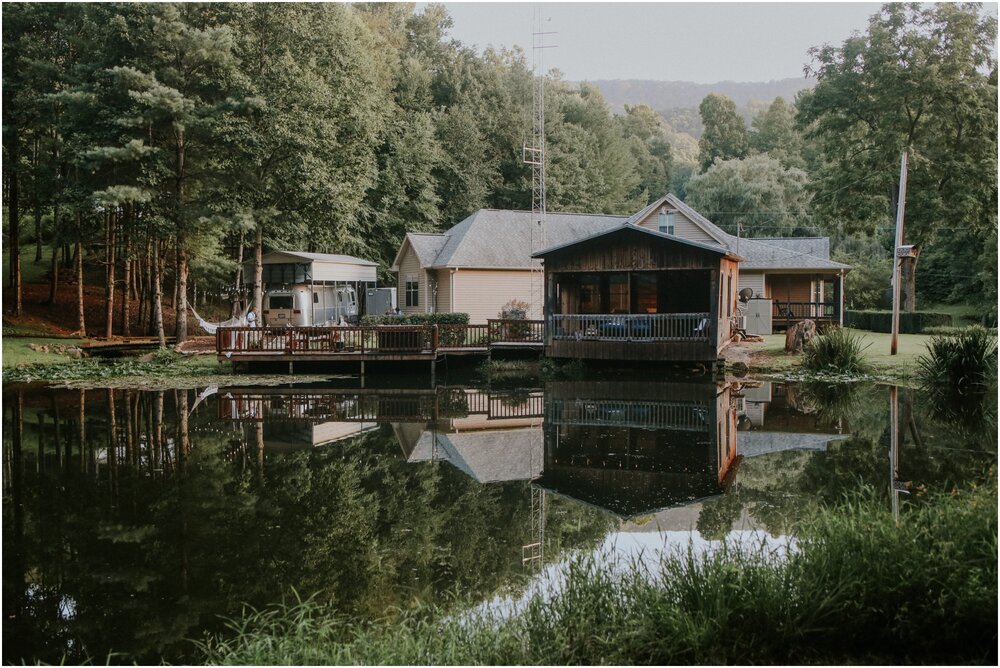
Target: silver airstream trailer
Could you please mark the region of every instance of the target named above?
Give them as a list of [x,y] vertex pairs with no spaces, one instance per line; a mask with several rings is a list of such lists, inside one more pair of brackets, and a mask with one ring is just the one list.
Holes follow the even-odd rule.
[[336,286],[298,284],[285,288],[281,288],[267,291],[262,312],[265,326],[305,326],[334,325],[342,321],[353,323],[358,320],[358,304],[356,290],[351,286]]
[[[363,300],[367,290],[376,287],[377,275],[377,263],[348,255],[279,251],[266,253],[262,258],[264,296],[261,315],[265,326],[313,326],[336,324],[342,320],[352,324],[357,322],[360,314],[366,312]],[[252,285],[254,272],[253,261],[244,263],[245,282]]]

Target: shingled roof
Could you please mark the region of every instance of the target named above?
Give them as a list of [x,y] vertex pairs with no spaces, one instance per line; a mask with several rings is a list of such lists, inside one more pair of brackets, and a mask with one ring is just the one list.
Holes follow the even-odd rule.
[[851,269],[850,265],[829,260],[829,239],[816,237],[804,238],[773,238],[761,239],[739,238],[726,232],[672,194],[668,194],[629,218],[627,222],[636,224],[654,210],[666,204],[676,209],[701,228],[711,237],[734,253],[742,257],[741,270],[832,270]]
[[[546,213],[545,244],[534,243],[535,249],[550,249],[583,239],[623,225],[636,224],[654,210],[666,204],[674,207],[702,229],[724,249],[743,258],[740,270],[817,270],[838,271],[851,266],[829,260],[829,239],[820,237],[800,238],[739,239],[727,233],[672,194],[668,194],[631,216],[620,216],[572,213]],[[539,266],[540,260],[532,257],[532,238],[533,213],[526,211],[482,209],[475,212],[446,232],[434,234],[407,233],[406,238],[424,268],[445,268],[449,267],[527,269]],[[398,255],[392,269],[398,270]],[[697,242],[708,247],[713,242]]]
[[[432,235],[407,233],[407,238],[424,268],[466,267],[471,268],[530,268],[539,266],[540,261],[531,258],[531,235],[532,213],[528,211],[482,209],[475,212],[446,232]],[[558,245],[586,237],[622,224],[626,217],[594,214],[546,213],[545,246]]]

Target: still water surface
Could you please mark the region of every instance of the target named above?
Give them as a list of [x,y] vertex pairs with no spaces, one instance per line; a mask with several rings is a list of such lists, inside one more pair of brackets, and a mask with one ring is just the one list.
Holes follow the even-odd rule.
[[353,379],[319,385],[207,388],[203,391],[67,390],[4,386],[3,560],[4,662],[106,659],[151,662],[192,659],[189,639],[221,628],[220,617],[239,615],[243,605],[264,606],[287,599],[291,591],[332,602],[346,613],[375,618],[421,603],[480,602],[524,590],[531,573],[579,552],[624,553],[657,544],[709,543],[735,536],[789,537],[820,506],[866,485],[880,491],[888,514],[917,501],[924,492],[980,479],[996,459],[996,415],[947,417],[919,392],[900,388],[897,393],[898,450],[891,452],[890,387],[870,385],[810,386],[762,382],[554,381],[537,386],[488,387],[465,383],[418,388]]

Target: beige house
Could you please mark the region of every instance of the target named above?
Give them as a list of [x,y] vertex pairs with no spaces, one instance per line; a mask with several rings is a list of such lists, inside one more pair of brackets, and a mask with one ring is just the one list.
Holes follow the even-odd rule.
[[531,304],[529,318],[541,318],[541,263],[531,257],[533,252],[565,244],[629,223],[691,241],[718,245],[740,257],[739,289],[752,288],[754,298],[769,312],[775,328],[804,317],[837,322],[843,318],[843,276],[851,267],[830,260],[828,237],[747,239],[729,234],[669,193],[630,217],[548,212],[542,245],[531,212],[481,209],[445,232],[432,234],[407,233],[390,270],[397,273],[399,307],[406,313],[443,312],[467,312],[473,324],[497,317],[502,306],[513,298]]
[[[542,249],[537,238],[532,249],[532,212],[483,209],[474,213],[446,232],[434,234],[407,233],[390,270],[397,273],[397,295],[399,306],[405,313],[460,312],[469,313],[471,323],[482,323],[497,317],[504,304],[514,298],[531,304],[529,318],[538,319],[542,317],[540,298],[541,262],[531,257],[532,252]],[[583,214],[549,213],[546,217],[545,245],[559,245],[620,225],[624,217]]]

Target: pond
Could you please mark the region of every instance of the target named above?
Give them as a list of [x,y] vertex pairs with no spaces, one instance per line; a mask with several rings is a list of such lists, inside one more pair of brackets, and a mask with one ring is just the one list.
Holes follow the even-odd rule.
[[421,603],[482,602],[526,589],[532,575],[570,554],[601,549],[628,551],[642,545],[714,541],[751,532],[777,538],[790,536],[820,506],[868,485],[883,496],[887,513],[903,512],[925,492],[981,479],[996,462],[996,414],[954,417],[916,390],[875,385],[796,385],[743,380],[721,381],[613,378],[490,386],[459,379],[432,386],[368,378],[275,387],[211,387],[200,390],[79,390],[4,385],[3,559],[4,663],[104,660],[148,662],[194,660],[190,639],[222,628],[223,617],[239,616],[245,605],[260,607],[312,595],[358,617],[383,618]]

